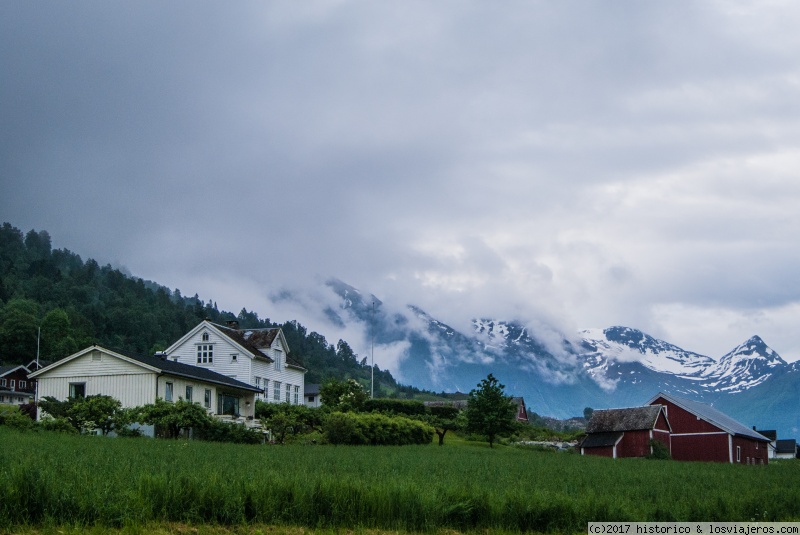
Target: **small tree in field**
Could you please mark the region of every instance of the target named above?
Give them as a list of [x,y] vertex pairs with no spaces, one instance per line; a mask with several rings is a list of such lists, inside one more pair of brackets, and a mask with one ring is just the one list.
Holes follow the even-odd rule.
[[505,395],[504,388],[506,388],[490,374],[484,379],[470,392],[466,411],[467,430],[486,437],[491,448],[497,436],[513,432],[516,427],[515,415],[517,410],[510,396]]

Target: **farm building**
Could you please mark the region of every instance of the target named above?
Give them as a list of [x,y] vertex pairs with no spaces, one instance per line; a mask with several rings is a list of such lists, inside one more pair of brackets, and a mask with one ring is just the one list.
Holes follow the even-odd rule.
[[640,407],[602,410],[595,410],[587,426],[587,436],[579,446],[582,455],[594,455],[614,458],[627,457],[643,457],[652,453],[651,440],[659,440],[669,449],[670,424],[662,407],[657,404]]
[[0,404],[20,404],[29,403],[34,400],[35,388],[35,382],[29,379],[29,369],[21,365],[8,365],[6,366],[0,366]]
[[281,328],[253,329],[240,329],[237,321],[230,321],[226,327],[206,320],[197,325],[185,335],[165,350],[168,360],[199,367],[231,377],[255,387],[259,392],[255,398],[262,401],[278,403],[305,404],[304,381],[306,370],[300,362],[289,356],[289,348]]
[[797,448],[796,439],[780,439],[776,441],[775,454],[775,458],[780,459],[794,459],[797,455]]
[[200,404],[211,414],[223,420],[236,420],[251,426],[256,425],[254,420],[255,394],[262,391],[250,385],[207,369],[168,360],[163,357],[150,357],[109,349],[94,345],[58,361],[30,375],[38,381],[38,399],[48,396],[63,400],[101,394],[110,396],[120,401],[123,407],[133,407],[153,403],[159,398],[169,401],[182,399]]
[[767,464],[770,439],[742,424],[707,404],[659,392],[648,404],[664,406],[666,415],[671,426],[670,448],[673,459],[688,461],[707,461],[752,464]]

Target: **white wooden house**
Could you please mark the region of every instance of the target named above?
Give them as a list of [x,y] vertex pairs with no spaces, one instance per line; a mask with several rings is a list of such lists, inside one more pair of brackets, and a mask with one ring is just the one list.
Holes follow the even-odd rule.
[[157,398],[172,401],[182,399],[200,404],[211,414],[224,419],[235,419],[243,423],[254,425],[255,394],[261,392],[258,388],[207,369],[180,363],[155,356],[144,356],[108,349],[94,345],[58,361],[29,375],[38,381],[37,401],[47,396],[62,400],[102,394],[115,398],[126,408],[154,403]]
[[239,329],[237,321],[224,326],[205,320],[164,351],[169,360],[192,365],[215,371],[263,390],[263,394],[258,394],[257,399],[277,403],[304,404],[304,377],[306,370],[301,364],[290,357],[288,347],[281,328],[255,329]]

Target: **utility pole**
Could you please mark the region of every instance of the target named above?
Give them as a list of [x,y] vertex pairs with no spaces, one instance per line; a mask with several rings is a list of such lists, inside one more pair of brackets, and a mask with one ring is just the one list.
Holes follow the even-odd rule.
[[371,399],[374,399],[374,345],[375,327],[374,323],[375,309],[375,303],[373,300],[372,304],[371,327],[371,396],[370,394]]

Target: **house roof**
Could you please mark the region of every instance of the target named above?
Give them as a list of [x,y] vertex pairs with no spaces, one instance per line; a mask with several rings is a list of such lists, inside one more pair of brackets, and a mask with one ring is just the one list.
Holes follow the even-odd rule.
[[744,425],[727,415],[707,404],[663,393],[660,393],[648,402],[652,403],[660,397],[669,401],[689,412],[731,434],[748,437],[759,441],[770,442],[770,439],[750,428]]
[[0,376],[6,375],[21,368],[27,373],[30,373],[30,370],[23,365],[17,365],[11,364],[13,365],[8,365],[0,366]]
[[305,384],[304,389],[305,395],[318,395],[320,390],[321,385],[319,384]]
[[111,350],[100,346],[94,345],[54,363],[31,375],[37,377],[49,371],[93,350],[98,350],[118,357],[135,361],[157,371],[170,375],[193,379],[241,390],[256,392],[264,392],[261,389],[205,368],[177,362],[154,356],[146,356],[121,350]]
[[662,405],[649,405],[640,407],[614,409],[600,410],[595,410],[587,426],[587,433],[599,433],[618,432],[653,429],[656,423],[658,416],[662,409]]
[[578,447],[585,448],[614,446],[619,441],[623,435],[623,432],[598,432],[587,435]]
[[[213,326],[224,335],[257,357],[265,359],[272,363],[274,361],[265,350],[269,350],[277,336],[283,336],[280,328],[246,329],[240,329],[209,322]],[[286,365],[304,370],[306,370],[300,362],[289,356],[287,344]]]
[[777,431],[775,430],[757,430],[758,433],[771,440],[772,441],[776,441],[777,439]]
[[778,454],[782,454],[786,453],[796,455],[797,449],[796,439],[782,439],[776,441],[775,452]]

